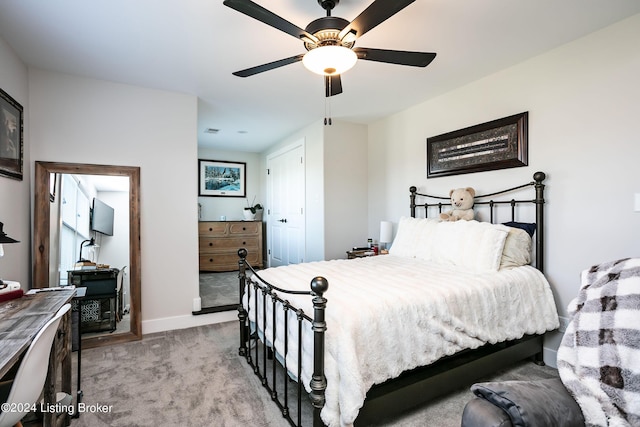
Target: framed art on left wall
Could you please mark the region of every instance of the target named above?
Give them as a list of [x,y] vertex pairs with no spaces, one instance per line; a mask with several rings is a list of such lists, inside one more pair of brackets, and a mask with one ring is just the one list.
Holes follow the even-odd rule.
[[245,186],[246,178],[246,163],[242,162],[234,162],[214,160],[207,160],[199,159],[199,196],[239,197],[246,197],[246,190]]
[[4,90],[0,89],[0,174],[14,179],[23,180],[23,107],[14,99],[8,94]]

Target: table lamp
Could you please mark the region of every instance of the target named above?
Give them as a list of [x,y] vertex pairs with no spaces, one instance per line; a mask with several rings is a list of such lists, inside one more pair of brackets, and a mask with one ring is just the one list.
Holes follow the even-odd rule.
[[392,222],[386,221],[381,221],[380,226],[380,237],[379,241],[381,244],[381,250],[387,250],[386,244],[392,242],[393,238],[393,226]]
[[82,255],[82,250],[85,243],[90,243],[85,247],[95,247],[99,246],[95,243],[95,239],[93,237],[90,239],[84,240],[80,245],[79,255],[79,259],[76,263],[90,262],[90,261],[83,258]]

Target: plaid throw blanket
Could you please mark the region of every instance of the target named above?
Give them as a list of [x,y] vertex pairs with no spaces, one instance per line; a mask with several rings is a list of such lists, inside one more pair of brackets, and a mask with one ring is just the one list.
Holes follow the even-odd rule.
[[580,406],[587,426],[640,426],[640,258],[631,258],[597,265],[582,273],[582,285],[578,295],[569,305],[569,311],[573,316],[564,336],[558,352],[558,367],[561,380]]

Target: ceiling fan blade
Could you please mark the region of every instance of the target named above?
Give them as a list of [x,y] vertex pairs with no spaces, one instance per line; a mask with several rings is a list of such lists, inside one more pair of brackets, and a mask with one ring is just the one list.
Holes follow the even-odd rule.
[[395,64],[420,67],[425,67],[431,63],[436,56],[436,53],[431,53],[404,51],[367,48],[362,47],[352,49],[357,55],[359,59]]
[[331,76],[325,76],[325,93],[326,97],[337,95],[342,93],[341,76],[338,74]]
[[403,9],[416,0],[376,0],[368,7],[340,32],[339,37],[341,39],[353,30],[356,34],[356,37],[360,37],[367,32]]
[[275,28],[293,36],[299,39],[304,38],[308,38],[315,42],[318,41],[316,37],[272,12],[249,0],[224,0],[223,4],[237,11]]
[[274,69],[297,62],[302,60],[304,54],[300,54],[295,56],[283,59],[265,64],[232,73],[234,75],[241,77],[246,77]]

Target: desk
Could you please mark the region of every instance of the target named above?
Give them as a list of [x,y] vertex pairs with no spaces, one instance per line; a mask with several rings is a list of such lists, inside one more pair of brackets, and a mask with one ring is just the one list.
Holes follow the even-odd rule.
[[120,309],[118,300],[117,289],[117,281],[119,269],[113,268],[106,269],[68,270],[68,283],[78,288],[82,287],[86,287],[86,297],[80,301],[81,325],[82,332],[113,331],[116,329],[117,313]]
[[[34,295],[27,295],[20,298],[0,303],[0,378],[10,371],[30,345],[35,336],[63,305],[71,301],[75,293],[74,289],[68,290],[41,292]],[[49,362],[49,368],[45,382],[44,393],[44,403],[56,404],[56,382],[59,365],[61,367],[61,391],[72,395],[71,386],[71,332],[70,311],[62,319],[54,343]],[[67,415],[56,420],[56,414],[50,413],[45,413],[43,423],[44,427],[62,424],[68,425],[69,421]]]

